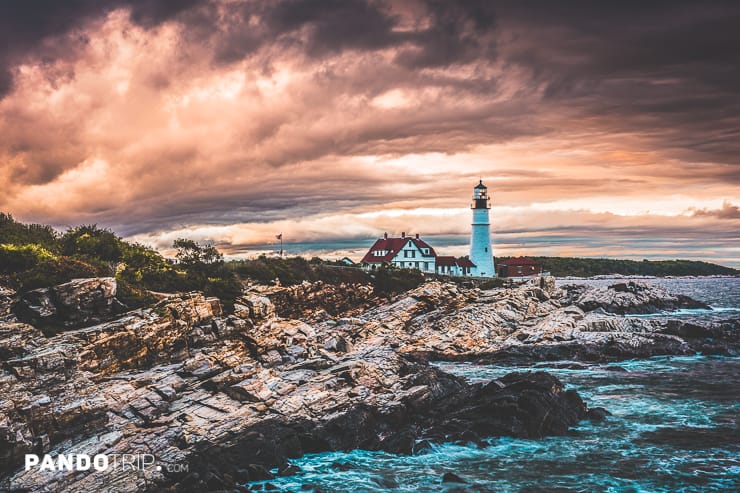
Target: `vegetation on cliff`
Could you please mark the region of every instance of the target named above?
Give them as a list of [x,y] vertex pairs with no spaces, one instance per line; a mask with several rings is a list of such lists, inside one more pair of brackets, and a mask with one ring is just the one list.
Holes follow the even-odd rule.
[[271,284],[276,280],[284,285],[292,285],[307,281],[322,281],[329,284],[371,284],[378,295],[398,293],[418,286],[425,279],[419,271],[404,269],[382,269],[372,274],[356,269],[349,268],[338,262],[329,262],[316,258],[309,261],[300,257],[286,258],[270,258],[263,256],[250,260],[225,262],[223,256],[214,246],[201,244],[187,239],[177,239],[172,246],[177,250],[176,259],[166,259],[158,251],[143,245],[125,241],[113,232],[93,225],[81,225],[60,233],[49,226],[18,223],[11,215],[0,213],[0,283],[22,291],[60,284],[75,278],[114,276],[118,282],[118,298],[130,308],[144,306],[155,300],[149,291],[176,292],[196,290],[220,298],[228,311],[241,292],[241,280],[248,279],[260,284]]
[[125,241],[110,230],[99,228],[95,225],[82,225],[60,233],[48,226],[20,224],[9,215],[0,213],[0,282],[20,290],[28,290],[63,283],[75,278],[114,276],[118,282],[118,298],[131,308],[145,305],[155,300],[147,291],[175,292],[197,290],[222,299],[228,308],[241,291],[241,285],[231,270],[226,267],[222,256],[214,247],[200,245],[190,240],[176,240],[173,246],[177,249],[177,261],[168,260],[155,250],[140,244]]
[[309,261],[301,257],[288,257],[284,258],[261,256],[255,259],[233,261],[226,265],[242,278],[249,279],[262,284],[269,284],[277,280],[283,285],[294,285],[306,281],[312,282],[319,281],[329,284],[368,284],[373,286],[375,293],[380,295],[404,292],[421,284],[425,279],[421,272],[415,269],[381,268],[371,273],[355,268],[349,267],[341,261],[326,261],[316,257]]
[[[722,275],[736,275],[740,272],[736,269],[702,261],[680,260],[646,260],[638,261],[621,259],[593,258],[543,257],[529,257],[542,265],[543,270],[557,277],[573,276],[578,277],[586,277],[612,274],[650,276],[699,276]],[[496,257],[496,263],[506,260],[512,257]]]

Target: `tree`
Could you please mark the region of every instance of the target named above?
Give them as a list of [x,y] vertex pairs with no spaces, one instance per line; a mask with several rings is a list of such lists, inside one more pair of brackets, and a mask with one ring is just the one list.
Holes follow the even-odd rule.
[[223,256],[213,245],[201,245],[192,240],[180,238],[174,241],[173,246],[177,251],[176,257],[179,261],[180,265],[189,270],[191,269],[202,270],[207,266],[218,266],[223,264]]

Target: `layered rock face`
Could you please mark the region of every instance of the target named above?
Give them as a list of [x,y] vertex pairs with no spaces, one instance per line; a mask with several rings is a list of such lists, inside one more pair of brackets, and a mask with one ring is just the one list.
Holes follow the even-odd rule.
[[259,298],[268,299],[272,305],[274,314],[284,318],[326,318],[354,310],[361,310],[366,308],[376,301],[373,297],[373,286],[358,284],[345,284],[333,285],[319,281],[312,283],[305,281],[300,284],[292,286],[252,286],[238,303],[243,307],[254,310],[254,301],[259,305],[256,315],[260,316],[262,309]]
[[671,294],[662,289],[640,283],[621,283],[609,288],[590,288],[582,286],[567,286],[563,289],[556,289],[553,278],[540,278],[522,286],[494,290],[462,289],[455,285],[430,282],[404,294],[392,302],[380,305],[354,317],[334,319],[314,325],[318,331],[337,330],[352,344],[359,348],[387,344],[399,350],[436,359],[492,361],[518,363],[546,360],[576,359],[587,361],[603,361],[668,354],[693,354],[697,352],[732,355],[740,351],[740,320],[732,318],[706,326],[679,320],[650,319],[619,316],[624,311],[642,313],[650,307],[655,309],[709,307],[697,301]]
[[[545,373],[514,373],[495,381],[472,385],[425,363],[427,359],[465,359],[520,363],[551,359],[607,360],[658,354],[687,354],[699,350],[730,353],[738,349],[738,322],[707,326],[615,316],[606,309],[688,303],[665,293],[630,286],[596,293],[578,288],[556,289],[552,277],[521,286],[485,291],[432,281],[389,301],[370,307],[371,291],[346,293],[324,286],[249,288],[235,306],[235,315],[223,315],[219,301],[196,293],[169,296],[151,308],[127,313],[90,327],[91,315],[111,296],[104,279],[76,283],[101,294],[88,298],[53,295],[70,287],[46,290],[66,330],[51,336],[22,321],[10,311],[20,297],[8,289],[0,291],[0,448],[0,490],[41,492],[116,491],[120,492],[229,490],[249,481],[269,478],[272,467],[288,472],[287,459],[311,452],[360,448],[410,454],[431,441],[478,441],[493,434],[526,437],[561,434],[590,412],[579,396]],[[24,455],[28,453],[153,454],[159,466],[91,472],[20,470]],[[290,304],[301,293],[313,293],[312,303]],[[29,306],[41,307],[38,294],[20,296]],[[113,313],[104,308],[95,316],[110,317]]]
[[[409,453],[426,440],[476,440],[492,435],[531,437],[562,433],[586,415],[586,406],[574,392],[564,391],[562,384],[548,374],[513,374],[489,384],[470,384],[380,343],[354,349],[343,323],[318,325],[299,320],[279,318],[270,297],[247,292],[241,315],[223,316],[218,300],[195,293],[171,296],[150,309],[129,312],[110,322],[65,331],[50,337],[7,312],[0,320],[0,354],[4,362],[0,377],[0,489],[11,491],[66,492],[89,491],[207,491],[230,489],[248,481],[269,478],[272,467],[285,468],[288,458],[315,451],[363,448]],[[109,455],[152,454],[161,468],[77,472],[18,469],[26,453]],[[174,470],[169,465],[188,465]]]
[[609,313],[622,314],[639,314],[654,313],[660,311],[669,311],[684,308],[694,309],[698,308],[709,309],[708,305],[684,295],[674,295],[664,288],[639,281],[629,281],[616,283],[608,287],[590,288],[584,285],[571,285],[564,288],[576,306],[586,311],[601,309]]

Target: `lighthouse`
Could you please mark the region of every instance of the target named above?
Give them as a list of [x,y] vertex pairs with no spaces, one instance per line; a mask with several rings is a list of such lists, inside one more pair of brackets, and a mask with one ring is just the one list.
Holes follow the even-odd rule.
[[473,212],[471,241],[470,252],[470,260],[476,265],[472,270],[473,276],[486,277],[495,277],[495,272],[493,260],[493,254],[491,246],[490,229],[489,210],[491,206],[487,188],[481,181],[474,188],[473,201],[471,207]]

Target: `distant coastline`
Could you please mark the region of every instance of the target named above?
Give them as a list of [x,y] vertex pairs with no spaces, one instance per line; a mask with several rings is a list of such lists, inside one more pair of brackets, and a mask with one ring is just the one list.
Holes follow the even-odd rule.
[[[541,257],[540,256],[529,257],[541,264],[544,270],[558,278],[593,278],[597,276],[604,278],[622,278],[635,276],[635,278],[727,276],[731,277],[739,275],[740,271],[736,269],[709,262],[690,260],[646,260],[639,261],[622,259],[602,258]],[[507,259],[510,257],[495,257],[496,263]]]

